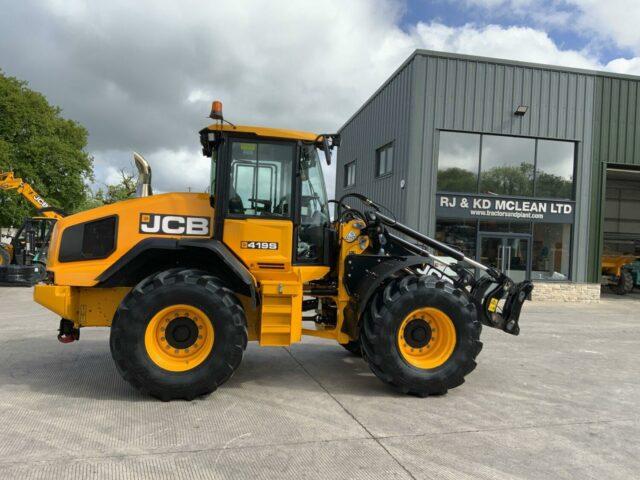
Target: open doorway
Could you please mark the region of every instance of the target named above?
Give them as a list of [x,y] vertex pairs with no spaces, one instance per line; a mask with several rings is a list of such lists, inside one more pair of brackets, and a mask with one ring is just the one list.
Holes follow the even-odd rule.
[[602,265],[603,283],[608,284],[615,293],[622,294],[635,293],[640,299],[640,170],[635,170],[619,167],[611,167],[607,169],[605,209],[603,231],[603,252]]

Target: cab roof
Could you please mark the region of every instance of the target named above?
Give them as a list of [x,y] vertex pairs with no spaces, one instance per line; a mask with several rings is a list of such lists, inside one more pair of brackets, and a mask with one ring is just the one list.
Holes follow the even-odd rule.
[[260,137],[279,138],[314,142],[318,138],[317,134],[308,132],[265,127],[251,126],[233,126],[225,124],[213,124],[206,127],[207,130],[214,131],[221,131],[233,133],[252,134]]

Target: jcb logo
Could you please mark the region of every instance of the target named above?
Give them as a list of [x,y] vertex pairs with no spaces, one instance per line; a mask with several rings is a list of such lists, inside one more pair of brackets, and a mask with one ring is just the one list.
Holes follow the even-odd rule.
[[182,216],[178,215],[150,214],[144,213],[140,215],[140,227],[139,232],[145,234],[183,235],[192,236],[204,236],[209,235],[210,218],[206,217]]
[[36,194],[34,197],[33,197],[36,202],[41,205],[42,208],[47,208],[50,206],[43,198]]

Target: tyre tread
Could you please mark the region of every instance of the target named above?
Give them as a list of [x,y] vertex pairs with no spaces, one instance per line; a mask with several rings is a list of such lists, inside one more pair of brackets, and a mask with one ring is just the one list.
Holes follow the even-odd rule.
[[[158,398],[163,401],[178,399],[190,400],[214,391],[231,377],[239,365],[248,341],[248,333],[244,309],[235,295],[229,288],[225,287],[219,278],[202,271],[193,269],[175,268],[158,273],[143,280],[125,297],[114,318],[111,329],[111,351],[118,371],[125,380],[140,391]],[[145,375],[144,370],[136,369],[131,359],[131,352],[124,348],[119,339],[124,335],[128,314],[135,309],[140,300],[158,288],[179,283],[204,286],[211,293],[219,297],[227,312],[227,317],[233,319],[234,333],[232,340],[233,347],[230,361],[212,378],[180,387],[162,388],[152,385]]]
[[[373,373],[383,381],[401,392],[419,396],[440,395],[462,384],[465,376],[473,371],[477,365],[475,360],[482,348],[482,343],[479,339],[482,327],[471,301],[465,293],[452,285],[435,277],[427,276],[406,275],[391,281],[375,293],[363,316],[362,332],[360,336],[363,355]],[[437,289],[445,292],[461,304],[461,310],[469,312],[469,338],[465,347],[456,358],[456,364],[452,375],[437,375],[428,381],[418,381],[402,373],[398,373],[398,369],[390,365],[390,356],[386,350],[383,334],[385,323],[391,321],[391,306],[401,300],[415,301],[414,295],[418,289]],[[411,368],[407,365],[403,368]]]

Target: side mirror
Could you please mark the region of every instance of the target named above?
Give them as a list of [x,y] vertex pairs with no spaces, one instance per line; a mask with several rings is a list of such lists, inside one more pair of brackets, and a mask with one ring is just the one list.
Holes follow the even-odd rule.
[[324,153],[325,153],[325,157],[327,165],[331,166],[331,148],[329,144],[328,136],[324,135],[322,140]]
[[339,147],[341,139],[340,134],[336,133],[337,134],[323,134],[319,135],[316,139],[316,144],[320,143],[319,139],[322,138],[322,147],[325,154],[327,165],[331,165],[331,153],[334,147]]

